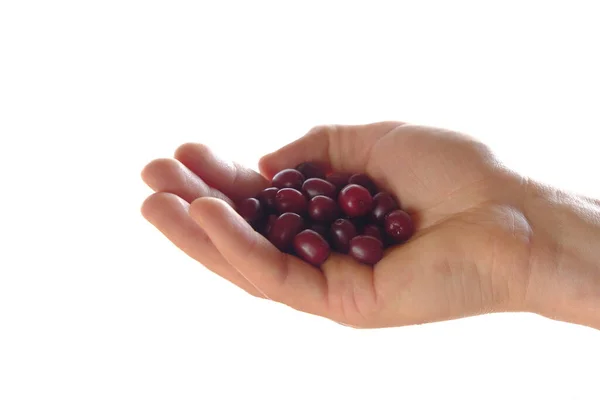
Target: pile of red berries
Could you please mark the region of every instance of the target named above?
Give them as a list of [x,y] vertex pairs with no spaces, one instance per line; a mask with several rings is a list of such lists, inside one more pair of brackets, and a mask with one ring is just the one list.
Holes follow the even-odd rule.
[[374,265],[382,258],[384,248],[396,244],[405,242],[413,234],[414,228],[410,215],[401,209],[398,201],[389,193],[378,190],[373,181],[365,174],[350,174],[334,172],[326,176],[323,170],[316,164],[307,162],[299,165],[294,169],[285,169],[277,173],[273,178],[270,187],[263,190],[254,198],[248,198],[237,204],[237,211],[254,229],[262,234],[281,251],[296,255],[318,267],[328,258],[331,248],[340,253],[349,254],[358,261],[367,264]]

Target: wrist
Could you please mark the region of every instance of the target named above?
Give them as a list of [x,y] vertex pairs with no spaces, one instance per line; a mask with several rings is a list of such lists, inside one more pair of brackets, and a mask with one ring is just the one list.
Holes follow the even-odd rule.
[[530,245],[529,276],[525,302],[526,309],[550,318],[594,327],[600,330],[600,205],[598,201],[567,193],[530,180],[524,187],[523,204],[523,212],[530,224],[533,233]]

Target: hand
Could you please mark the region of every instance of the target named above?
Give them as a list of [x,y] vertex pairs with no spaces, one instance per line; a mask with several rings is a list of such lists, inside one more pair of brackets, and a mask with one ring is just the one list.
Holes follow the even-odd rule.
[[[491,312],[522,311],[525,306],[530,269],[531,229],[521,210],[526,181],[502,166],[487,147],[471,138],[454,132],[393,122],[384,122],[361,126],[326,126],[316,128],[300,139],[261,159],[259,164],[262,175],[233,163],[219,159],[205,146],[198,144],[184,144],[176,151],[174,159],[161,159],[151,162],[142,172],[143,179],[155,192],[142,205],[142,214],[188,255],[254,296],[270,298],[299,310],[328,318],[345,325],[368,328],[406,325],[451,319]],[[333,253],[321,269],[313,267],[297,258],[280,252],[239,217],[232,207],[238,200],[256,195],[277,171],[294,166],[304,161],[316,161],[327,164],[335,171],[366,172],[384,189],[393,193],[416,221],[416,234],[405,244],[387,250],[383,259],[374,267],[363,265],[344,255]]]

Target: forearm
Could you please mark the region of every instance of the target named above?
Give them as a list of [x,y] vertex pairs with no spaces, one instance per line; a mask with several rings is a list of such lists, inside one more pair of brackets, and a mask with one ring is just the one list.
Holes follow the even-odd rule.
[[589,326],[600,329],[600,202],[560,191],[537,183],[529,184],[524,204],[524,212],[532,227],[530,262],[530,278],[528,284],[526,303],[531,310],[547,317]]

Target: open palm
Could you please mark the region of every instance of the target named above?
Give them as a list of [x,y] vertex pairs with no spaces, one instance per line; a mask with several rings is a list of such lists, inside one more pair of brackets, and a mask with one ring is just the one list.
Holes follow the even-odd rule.
[[[466,136],[448,131],[393,122],[384,122],[361,126],[326,126],[316,128],[300,139],[265,157],[259,163],[262,174],[217,158],[205,145],[185,144],[177,150],[173,159],[161,159],[151,162],[142,172],[143,179],[155,192],[142,205],[142,214],[177,246],[211,270],[255,296],[266,297],[305,312],[323,316],[344,324],[359,327],[380,327],[413,324],[457,318],[486,312],[519,310],[524,300],[527,279],[530,229],[520,210],[522,179],[503,167],[484,145]],[[349,256],[333,253],[319,270],[295,257],[280,252],[236,214],[232,207],[240,199],[256,195],[277,171],[294,166],[304,161],[315,161],[327,164],[334,170],[345,172],[366,172],[384,189],[393,193],[416,221],[416,234],[405,244],[387,250],[383,259],[373,267],[358,263]]]

